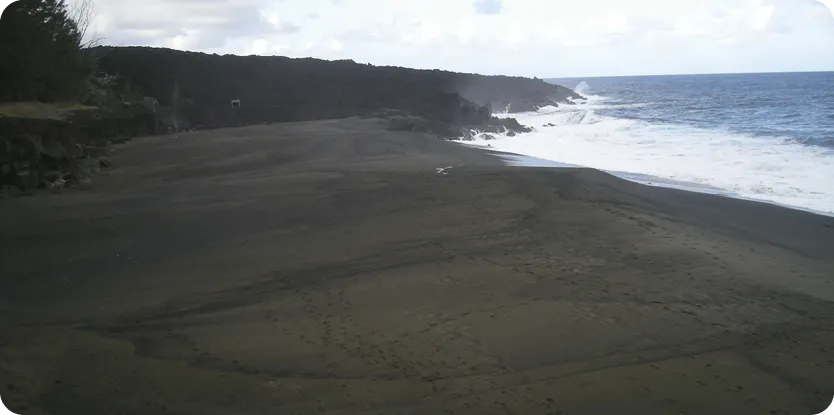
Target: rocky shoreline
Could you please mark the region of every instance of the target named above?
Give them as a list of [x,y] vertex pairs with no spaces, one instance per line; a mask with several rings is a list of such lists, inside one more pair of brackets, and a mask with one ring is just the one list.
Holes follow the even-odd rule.
[[[357,117],[382,119],[389,131],[410,131],[430,134],[442,140],[472,139],[474,132],[515,135],[532,131],[512,118],[497,118],[492,115],[494,107],[513,112],[531,111],[546,105],[569,105],[580,96],[570,89],[536,79],[468,74],[363,65],[352,61],[330,61],[276,57],[221,56],[165,49],[131,48],[100,48],[100,69],[109,82],[94,110],[77,111],[64,120],[0,116],[0,187],[6,195],[27,195],[39,190],[59,191],[68,188],[83,188],[89,186],[92,174],[111,165],[107,157],[113,150],[113,145],[140,136],[197,130],[276,123]],[[240,77],[241,72],[248,72],[250,76]]]
[[388,131],[410,131],[434,134],[438,139],[449,140],[472,140],[475,131],[497,134],[507,134],[512,135],[530,132],[532,128],[521,125],[515,118],[499,118],[492,115],[492,108],[488,105],[482,106],[463,98],[456,94],[447,94],[442,102],[438,102],[436,106],[431,107],[431,111],[416,114],[393,109],[387,109],[373,113],[371,116],[385,120]]
[[503,76],[489,76],[444,71],[376,66],[347,60],[331,61],[309,58],[297,59],[275,56],[223,56],[148,47],[109,47],[97,50],[100,70],[115,77],[115,89],[123,96],[156,97],[161,105],[172,108],[172,115],[185,129],[198,126],[202,128],[242,126],[270,122],[307,121],[366,116],[384,109],[394,109],[433,119],[442,119],[454,115],[457,96],[478,106],[513,113],[532,111],[541,106],[569,104],[582,97],[571,89],[537,79]]

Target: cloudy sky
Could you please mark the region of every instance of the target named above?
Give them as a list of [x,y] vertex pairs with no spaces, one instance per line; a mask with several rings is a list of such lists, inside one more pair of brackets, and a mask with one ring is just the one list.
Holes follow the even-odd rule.
[[224,0],[95,0],[98,11],[95,29],[108,44],[159,46],[216,53],[275,55],[353,60],[357,62],[485,73],[548,77],[651,74],[834,70],[834,15],[823,3],[811,0]]

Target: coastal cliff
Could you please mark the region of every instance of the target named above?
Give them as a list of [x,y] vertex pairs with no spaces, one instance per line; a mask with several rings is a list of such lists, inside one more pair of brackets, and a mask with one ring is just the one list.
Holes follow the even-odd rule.
[[219,55],[144,47],[108,47],[97,49],[99,71],[117,76],[119,89],[135,96],[150,96],[158,99],[160,104],[174,107],[176,113],[186,124],[202,128],[236,126],[266,122],[282,122],[366,116],[384,109],[393,109],[434,120],[455,118],[458,110],[457,98],[448,96],[454,94],[485,109],[488,114],[497,111],[517,112],[534,110],[540,106],[568,103],[579,96],[570,89],[530,78],[465,74],[435,70],[420,70],[396,67],[383,67],[357,63],[349,60],[331,61],[310,58],[300,59],[278,57]]
[[411,131],[431,134],[440,139],[469,138],[473,132],[521,134],[532,130],[511,118],[498,118],[491,115],[497,111],[531,111],[546,105],[570,104],[572,100],[581,97],[568,88],[529,78],[467,74],[443,71],[374,66],[345,60],[339,61],[277,57],[218,55],[145,47],[100,47],[93,51],[97,58],[97,86],[84,103],[90,109],[73,112],[63,119],[40,119],[6,115],[0,118],[0,182],[6,194],[35,189],[56,189],[88,182],[90,173],[110,164],[103,157],[112,150],[112,145],[136,136],[260,124],[358,117],[381,119],[390,131]]

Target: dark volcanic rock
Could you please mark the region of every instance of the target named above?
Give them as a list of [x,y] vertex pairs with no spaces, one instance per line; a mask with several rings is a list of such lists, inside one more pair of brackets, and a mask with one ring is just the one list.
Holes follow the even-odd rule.
[[0,138],[0,181],[0,185],[11,185],[23,190],[35,189],[38,185],[40,173],[40,162],[43,149],[41,136],[34,134],[22,134],[18,135]]
[[490,125],[498,128],[502,128],[507,131],[518,133],[527,133],[532,131],[532,128],[524,126],[518,122],[515,118],[493,118]]
[[[78,170],[97,171],[103,166],[109,166],[109,161],[101,159],[113,151],[112,144],[106,137],[108,132],[99,128],[100,124],[93,123],[81,124],[65,121],[46,119],[0,117],[0,185],[14,186],[23,192],[38,188],[54,190],[65,186],[62,182],[88,184],[90,180],[83,172],[80,179],[77,174]],[[106,124],[111,125],[112,120],[104,119]]]
[[466,141],[474,140],[477,134],[484,134],[479,138],[486,139],[495,139],[495,135],[502,134],[512,137],[521,134],[531,132],[533,129],[520,124],[515,118],[504,118],[492,117],[487,121],[478,125],[470,125],[465,127],[463,133],[454,139],[460,139]]
[[408,131],[434,134],[438,138],[451,140],[456,139],[462,135],[463,127],[451,123],[438,120],[433,120],[420,116],[413,116],[409,115],[401,116],[397,115],[392,117],[380,117],[385,120],[388,131]]
[[442,139],[451,140],[461,139],[466,140],[473,140],[473,131],[496,134],[513,134],[529,132],[533,130],[522,125],[513,118],[498,118],[490,115],[490,108],[486,106],[480,106],[464,99],[454,94],[444,97],[449,101],[432,107],[434,112],[421,115],[403,115],[398,111],[386,111],[377,113],[378,117],[384,119],[389,131],[407,131],[431,133]]
[[[109,165],[108,161],[98,161],[112,152],[112,143],[125,142],[136,136],[171,133],[184,130],[361,116],[376,116],[384,119],[389,130],[429,133],[444,139],[468,138],[475,131],[491,134],[517,134],[531,131],[511,118],[494,118],[491,110],[529,111],[541,106],[563,104],[580,97],[571,90],[536,79],[501,76],[487,76],[440,71],[366,65],[347,60],[331,61],[277,57],[215,55],[142,47],[105,47],[97,49],[99,71],[117,76],[118,84],[114,86],[119,104],[106,109],[75,112],[67,121],[0,117],[0,185],[12,185],[24,191],[65,180],[67,185],[84,184],[90,180],[87,174]],[[54,170],[65,174],[61,179],[54,179]],[[166,97],[163,102],[151,97]]]
[[535,111],[544,106],[558,106],[562,104],[571,104],[573,100],[585,98],[571,90],[563,86],[551,84],[541,80],[516,77],[472,75],[459,77],[458,90],[463,97],[481,105],[489,105],[496,110],[514,113]]
[[[100,71],[119,76],[119,89],[128,84],[149,96],[159,97],[161,106],[174,106],[170,99],[175,88],[180,101],[189,105],[178,105],[182,118],[203,128],[238,126],[274,122],[299,121],[372,115],[384,110],[455,124],[477,124],[487,120],[493,109],[503,111],[509,104],[511,111],[522,111],[556,103],[567,103],[569,98],[578,96],[572,90],[536,79],[501,76],[486,76],[434,70],[419,70],[395,67],[381,67],[357,63],[349,60],[327,61],[312,58],[296,59],[277,57],[217,55],[142,47],[106,47],[98,50]],[[459,111],[459,106],[471,105],[471,112]]]

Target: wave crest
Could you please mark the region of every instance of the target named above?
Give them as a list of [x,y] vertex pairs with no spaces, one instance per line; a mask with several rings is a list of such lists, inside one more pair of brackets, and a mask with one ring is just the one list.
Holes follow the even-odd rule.
[[[520,123],[535,128],[532,133],[511,137],[500,135],[478,139],[471,143],[501,151],[615,172],[647,175],[721,189],[728,194],[831,213],[834,205],[834,191],[827,184],[834,175],[834,154],[823,148],[807,146],[785,137],[762,137],[723,130],[669,123],[661,120],[615,117],[609,111],[621,108],[640,108],[642,104],[621,102],[608,98],[589,95],[589,100],[574,105],[548,106],[532,112],[513,115]],[[590,85],[580,83],[576,90],[588,93]]]

